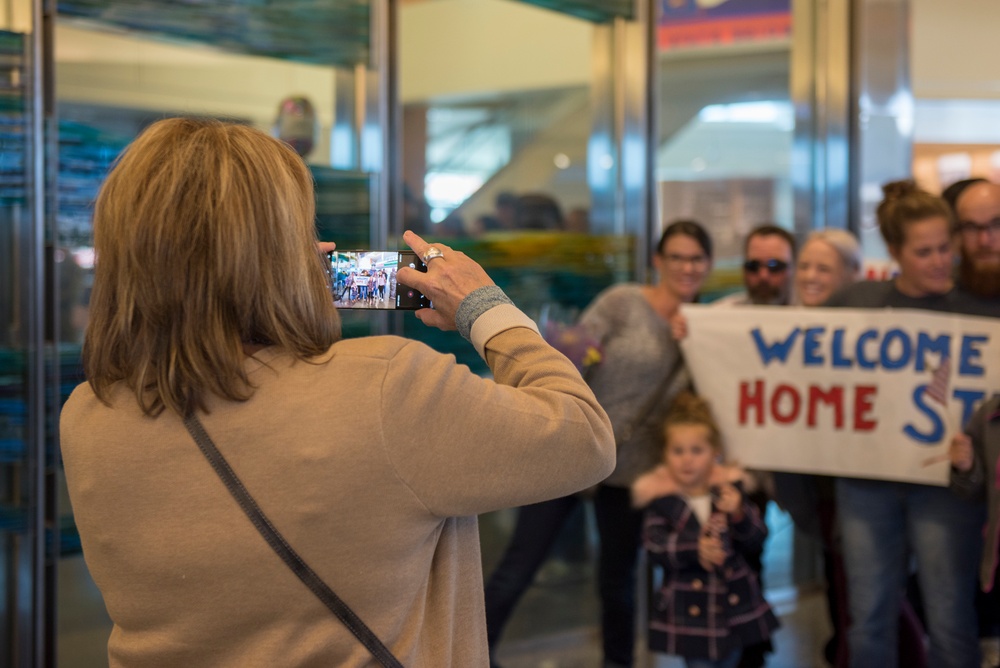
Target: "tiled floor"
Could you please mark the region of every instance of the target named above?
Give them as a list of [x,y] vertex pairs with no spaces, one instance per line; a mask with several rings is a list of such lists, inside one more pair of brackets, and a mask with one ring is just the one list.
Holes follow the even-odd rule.
[[[598,668],[601,662],[600,643],[596,623],[598,607],[593,578],[592,560],[574,563],[563,560],[552,560],[544,567],[535,584],[526,594],[508,625],[496,658],[504,668]],[[827,615],[825,597],[819,587],[814,585],[800,589],[793,585],[793,533],[789,518],[771,506],[767,519],[771,534],[766,545],[764,579],[768,588],[766,596],[783,624],[774,637],[775,653],[768,657],[768,668],[824,668],[821,650],[831,633]],[[484,517],[482,525],[485,555],[493,552],[494,533],[505,534],[511,517]],[[640,642],[638,668],[683,668],[683,662],[676,658],[646,653]],[[486,572],[490,572],[492,565],[487,557]]]
[[[820,591],[798,592],[793,589],[770,591],[768,597],[779,614],[782,625],[774,637],[775,653],[768,658],[767,668],[824,668],[827,664],[822,660],[821,649],[831,632],[826,617],[824,597]],[[532,639],[504,642],[496,657],[504,668],[599,668],[601,661],[600,644],[596,625],[572,631]],[[683,668],[683,662],[676,658],[642,652],[636,668]]]
[[[582,510],[569,523],[556,548],[556,558],[547,563],[511,618],[497,656],[505,668],[598,668],[601,659],[596,624],[598,609],[593,573],[594,531],[592,516]],[[816,590],[800,591],[792,586],[792,531],[786,515],[769,512],[768,521],[771,531],[765,551],[765,581],[768,587],[767,597],[784,624],[775,637],[776,653],[770,657],[768,668],[819,668],[825,665],[820,659],[819,650],[829,633],[822,594]],[[107,666],[106,643],[110,625],[99,593],[89,578],[82,558],[76,557],[59,563],[59,668],[102,668]],[[481,526],[485,573],[490,573],[507,541],[515,515],[512,510],[483,516]],[[674,658],[643,655],[636,668],[679,668],[683,665]]]

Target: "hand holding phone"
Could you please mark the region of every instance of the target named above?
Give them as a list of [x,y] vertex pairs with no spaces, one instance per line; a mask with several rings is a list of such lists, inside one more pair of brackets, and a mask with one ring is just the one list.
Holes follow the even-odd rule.
[[431,245],[443,252],[442,256],[432,259],[423,273],[407,267],[400,269],[399,280],[412,286],[428,297],[433,303],[433,309],[421,309],[415,314],[423,323],[444,330],[456,330],[455,316],[459,305],[470,293],[479,288],[495,284],[480,265],[463,253],[440,243],[429,243],[411,231],[407,231],[402,238],[419,257],[423,257]]

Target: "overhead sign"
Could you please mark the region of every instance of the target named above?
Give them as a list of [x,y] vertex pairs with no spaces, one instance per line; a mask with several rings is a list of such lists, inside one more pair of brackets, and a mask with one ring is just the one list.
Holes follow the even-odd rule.
[[660,51],[688,47],[697,47],[788,39],[791,34],[791,15],[790,0],[660,0],[660,15],[657,40]]

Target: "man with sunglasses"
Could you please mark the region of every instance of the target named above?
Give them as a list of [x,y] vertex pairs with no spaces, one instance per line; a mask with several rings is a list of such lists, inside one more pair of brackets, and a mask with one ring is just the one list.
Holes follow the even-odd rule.
[[1000,298],[1000,185],[983,180],[968,184],[956,198],[954,208],[958,225],[961,253],[958,280],[960,287],[982,298]]
[[773,224],[762,224],[750,231],[745,241],[743,271],[745,291],[723,298],[715,303],[722,305],[788,305],[790,301],[793,273],[792,265],[795,253],[795,239],[788,230]]
[[[764,305],[785,306],[789,304],[792,291],[793,265],[796,248],[795,238],[789,231],[774,224],[766,223],[753,228],[745,238],[743,272],[745,290],[715,301],[712,305],[727,306],[750,305]],[[762,471],[748,471],[754,483],[748,493],[748,498],[759,510],[761,517],[765,515],[767,503],[772,495],[774,483],[771,473]],[[773,651],[771,641],[745,646],[737,668],[759,668],[765,665],[767,654]],[[749,565],[760,580],[762,567],[762,550],[754,554],[745,555]]]

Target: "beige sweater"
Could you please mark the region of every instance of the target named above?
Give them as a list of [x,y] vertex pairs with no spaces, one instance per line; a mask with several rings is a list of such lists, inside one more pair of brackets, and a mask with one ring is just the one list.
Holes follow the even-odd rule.
[[[299,363],[271,348],[246,361],[257,392],[245,403],[215,401],[202,423],[263,510],[303,558],[408,667],[471,667],[488,665],[476,514],[564,495],[598,482],[614,468],[614,448],[609,421],[571,363],[525,326],[480,334],[496,382],[484,379],[420,343],[390,336],[340,341],[316,364]],[[129,392],[119,387],[108,408],[81,384],[67,403],[61,417],[62,447],[69,490],[88,565],[115,625],[108,644],[111,667],[373,666],[367,652],[266,545],[211,468],[175,414],[145,418]]]

